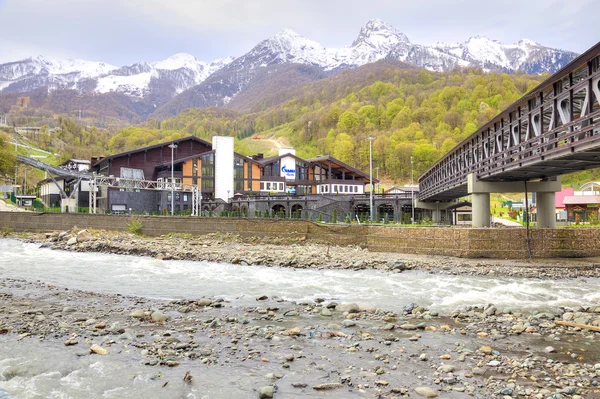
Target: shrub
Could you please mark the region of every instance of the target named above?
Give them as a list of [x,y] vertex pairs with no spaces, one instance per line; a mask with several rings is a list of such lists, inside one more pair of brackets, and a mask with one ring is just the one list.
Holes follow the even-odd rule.
[[316,221],[319,223],[321,223],[323,221],[322,214],[323,213],[319,213],[319,214]]
[[346,216],[345,221],[346,224],[350,224],[351,222],[351,218],[349,212]]
[[332,223],[337,223],[337,219],[338,215],[337,213],[337,209],[335,209],[333,210],[332,219]]
[[142,233],[143,227],[143,223],[140,219],[136,217],[132,217],[128,223],[127,224],[128,229],[130,233],[137,235],[141,235]]

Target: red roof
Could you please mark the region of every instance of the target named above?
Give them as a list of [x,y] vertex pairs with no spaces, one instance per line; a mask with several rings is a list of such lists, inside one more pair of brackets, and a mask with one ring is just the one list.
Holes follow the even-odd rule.
[[572,188],[564,188],[559,192],[555,193],[555,208],[558,209],[564,209],[565,207],[564,203],[563,203],[566,196],[573,196],[574,194],[574,189]]

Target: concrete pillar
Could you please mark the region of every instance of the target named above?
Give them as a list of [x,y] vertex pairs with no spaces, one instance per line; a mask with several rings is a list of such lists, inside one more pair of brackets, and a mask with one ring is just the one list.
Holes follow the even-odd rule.
[[480,228],[481,227],[490,227],[490,193],[472,193],[472,227]]
[[215,151],[214,175],[215,193],[215,199],[219,198],[227,202],[230,198],[234,196],[234,141],[234,137],[218,136],[214,136],[212,139],[213,148]]
[[64,213],[77,213],[78,209],[77,208],[77,199],[75,198],[64,198],[62,199],[61,200],[61,212]]
[[537,198],[537,228],[556,228],[555,201],[555,192],[537,192],[536,196]]

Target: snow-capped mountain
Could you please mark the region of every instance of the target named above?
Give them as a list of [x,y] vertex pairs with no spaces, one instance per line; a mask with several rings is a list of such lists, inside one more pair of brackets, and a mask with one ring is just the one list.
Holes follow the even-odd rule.
[[530,73],[556,72],[578,55],[574,53],[549,48],[531,40],[524,39],[512,44],[506,45],[486,37],[474,36],[462,43],[448,44],[438,43],[433,47],[443,53],[454,56],[458,59],[467,62],[467,66],[481,67],[487,70],[512,72],[519,70]]
[[209,64],[198,60],[190,54],[180,53],[161,61],[147,63],[143,62],[119,68],[105,63],[79,60],[52,61],[40,56],[23,60],[0,65],[0,90],[7,92],[26,92],[46,85],[50,90],[63,89],[74,89],[84,92],[94,92],[98,93],[117,92],[126,94],[136,97],[145,97],[158,87],[168,90],[171,97],[202,82],[211,74],[231,62],[233,58],[217,60]]
[[117,69],[117,67],[101,62],[95,62],[80,60],[67,60],[61,61],[49,60],[41,56],[27,58],[23,60],[4,64],[0,64],[0,91],[9,88],[7,91],[14,91],[23,92],[44,86],[54,86],[71,85],[82,79],[91,78],[105,74]]
[[189,88],[199,84],[214,72],[220,69],[232,61],[232,57],[215,61],[209,64],[198,60],[192,55],[184,53],[179,53],[161,61],[146,63],[139,63],[117,69],[108,74],[97,76],[96,93],[119,92],[138,97],[145,97],[152,91],[168,85],[172,96],[176,95]]
[[523,70],[529,73],[553,72],[563,67],[566,63],[578,55],[567,51],[552,49],[529,40],[522,40],[514,44],[506,45],[486,37],[474,36],[463,43],[449,44],[439,43],[433,46],[427,46],[411,43],[407,36],[392,26],[375,18],[361,28],[359,35],[350,46],[339,48],[327,48],[319,43],[306,38],[289,29],[284,30],[273,37],[261,42],[247,53],[237,59],[226,69],[230,71],[287,63],[301,63],[320,67],[327,71],[333,71],[343,68],[354,67],[377,61],[384,58],[391,58],[436,71],[449,71],[457,66],[470,67],[480,67],[490,71],[513,72],[517,70]]
[[[277,85],[285,85],[281,74],[294,75],[299,81],[364,65],[384,59],[396,60],[434,71],[448,71],[458,67],[477,67],[489,71],[514,72],[518,70],[533,74],[558,71],[578,55],[572,52],[549,48],[530,40],[524,40],[508,45],[485,37],[475,36],[462,43],[447,44],[441,43],[429,46],[412,43],[404,33],[380,20],[374,19],[361,28],[357,37],[350,45],[340,48],[328,48],[289,29],[284,30],[258,44],[245,54],[237,58],[232,57],[207,63],[185,53],[176,54],[162,61],[137,63],[127,66],[117,67],[104,63],[79,60],[53,61],[40,56],[0,65],[0,93],[24,93],[45,87],[50,92],[60,89],[71,89],[83,94],[122,94],[151,108],[158,108],[169,102],[178,105],[167,107],[169,115],[191,106],[224,106],[239,94],[250,88],[259,81],[264,83],[271,76],[279,76]],[[311,66],[309,70],[277,68],[275,67],[300,64]]]

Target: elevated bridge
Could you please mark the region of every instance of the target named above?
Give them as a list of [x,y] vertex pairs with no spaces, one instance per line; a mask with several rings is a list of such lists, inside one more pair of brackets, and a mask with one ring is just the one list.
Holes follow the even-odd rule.
[[600,42],[593,47],[510,106],[444,156],[419,178],[419,201],[424,202],[444,202],[471,194],[473,203],[473,225],[477,227],[489,226],[489,194],[493,192],[537,192],[538,227],[555,227],[554,210],[554,191],[560,191],[560,175],[600,167]]

